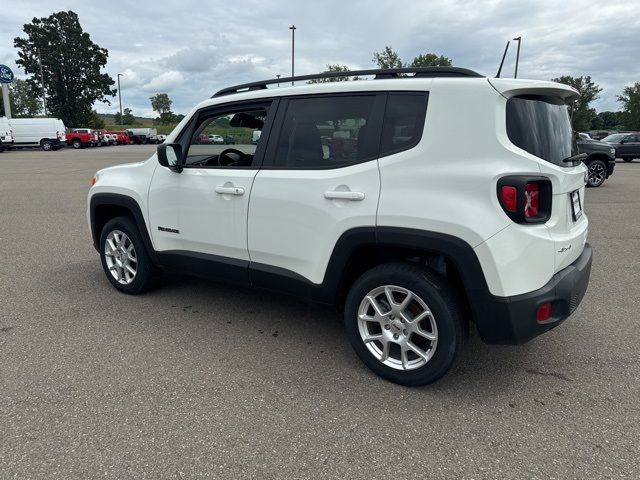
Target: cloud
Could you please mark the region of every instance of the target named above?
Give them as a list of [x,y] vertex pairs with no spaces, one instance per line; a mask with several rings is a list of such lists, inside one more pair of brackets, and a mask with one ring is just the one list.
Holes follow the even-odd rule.
[[181,73],[177,71],[168,71],[158,75],[140,88],[142,91],[149,92],[162,92],[164,93],[173,91],[181,85],[185,80]]
[[[618,110],[617,96],[627,84],[640,80],[640,45],[640,3],[626,0],[612,0],[597,5],[583,0],[445,0],[426,2],[399,0],[382,2],[329,0],[313,3],[290,0],[240,0],[223,5],[195,0],[166,1],[159,9],[156,1],[144,0],[130,3],[116,15],[104,15],[103,5],[65,0],[22,0],[8,4],[3,10],[3,27],[0,31],[0,62],[14,68],[17,55],[13,48],[13,38],[22,34],[22,24],[62,9],[72,9],[78,13],[83,27],[95,42],[109,50],[109,61],[105,70],[114,78],[121,72],[123,105],[133,109],[136,114],[151,114],[149,95],[163,91],[171,94],[174,111],[184,113],[219,89],[235,84],[289,74],[291,67],[291,23],[296,25],[296,74],[322,72],[327,64],[338,63],[355,68],[372,68],[372,54],[390,44],[407,62],[420,53],[433,52],[453,58],[455,65],[474,69],[484,74],[495,75],[506,41],[523,35],[519,77],[548,79],[562,75],[589,75],[604,89],[594,106],[599,110]],[[503,70],[509,76],[514,70],[515,46],[513,41]],[[115,107],[99,104],[100,111],[116,111]],[[25,77],[19,69],[14,69],[20,78]]]

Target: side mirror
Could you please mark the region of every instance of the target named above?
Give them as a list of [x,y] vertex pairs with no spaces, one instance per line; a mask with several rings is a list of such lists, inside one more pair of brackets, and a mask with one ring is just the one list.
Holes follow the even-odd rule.
[[184,163],[181,144],[176,143],[172,143],[170,144],[160,144],[157,148],[157,155],[159,164],[172,170],[178,173],[182,171]]

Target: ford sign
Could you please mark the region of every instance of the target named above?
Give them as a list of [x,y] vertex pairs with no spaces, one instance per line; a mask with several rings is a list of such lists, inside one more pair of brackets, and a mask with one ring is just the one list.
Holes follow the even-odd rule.
[[10,68],[4,65],[0,65],[0,83],[9,83],[13,82],[14,78],[14,74]]

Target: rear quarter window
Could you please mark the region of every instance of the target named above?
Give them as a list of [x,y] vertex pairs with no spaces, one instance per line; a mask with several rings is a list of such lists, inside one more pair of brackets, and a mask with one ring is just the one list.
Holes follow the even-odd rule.
[[509,140],[516,146],[541,159],[560,166],[571,167],[572,163],[562,162],[578,152],[572,129],[567,105],[560,98],[541,96],[525,95],[510,98],[507,102],[506,111],[506,127]]
[[391,93],[388,97],[384,117],[380,150],[380,156],[386,156],[410,149],[417,145],[421,139],[424,128],[428,97],[428,93]]

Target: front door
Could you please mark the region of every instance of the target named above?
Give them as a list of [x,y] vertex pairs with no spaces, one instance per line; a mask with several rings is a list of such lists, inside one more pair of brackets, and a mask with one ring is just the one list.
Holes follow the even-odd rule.
[[[156,169],[149,193],[149,218],[155,246],[160,253],[161,259],[169,260],[171,264],[189,260],[204,268],[216,269],[216,265],[231,265],[236,267],[240,275],[245,275],[249,260],[247,245],[247,219],[250,191],[263,154],[264,146],[261,139],[255,146],[252,142],[253,131],[267,129],[273,115],[271,101],[208,108],[198,113],[195,123],[187,127],[181,143],[185,152],[185,166],[180,174],[160,166]],[[262,135],[266,142],[268,135]],[[217,276],[214,270],[210,276]]]

